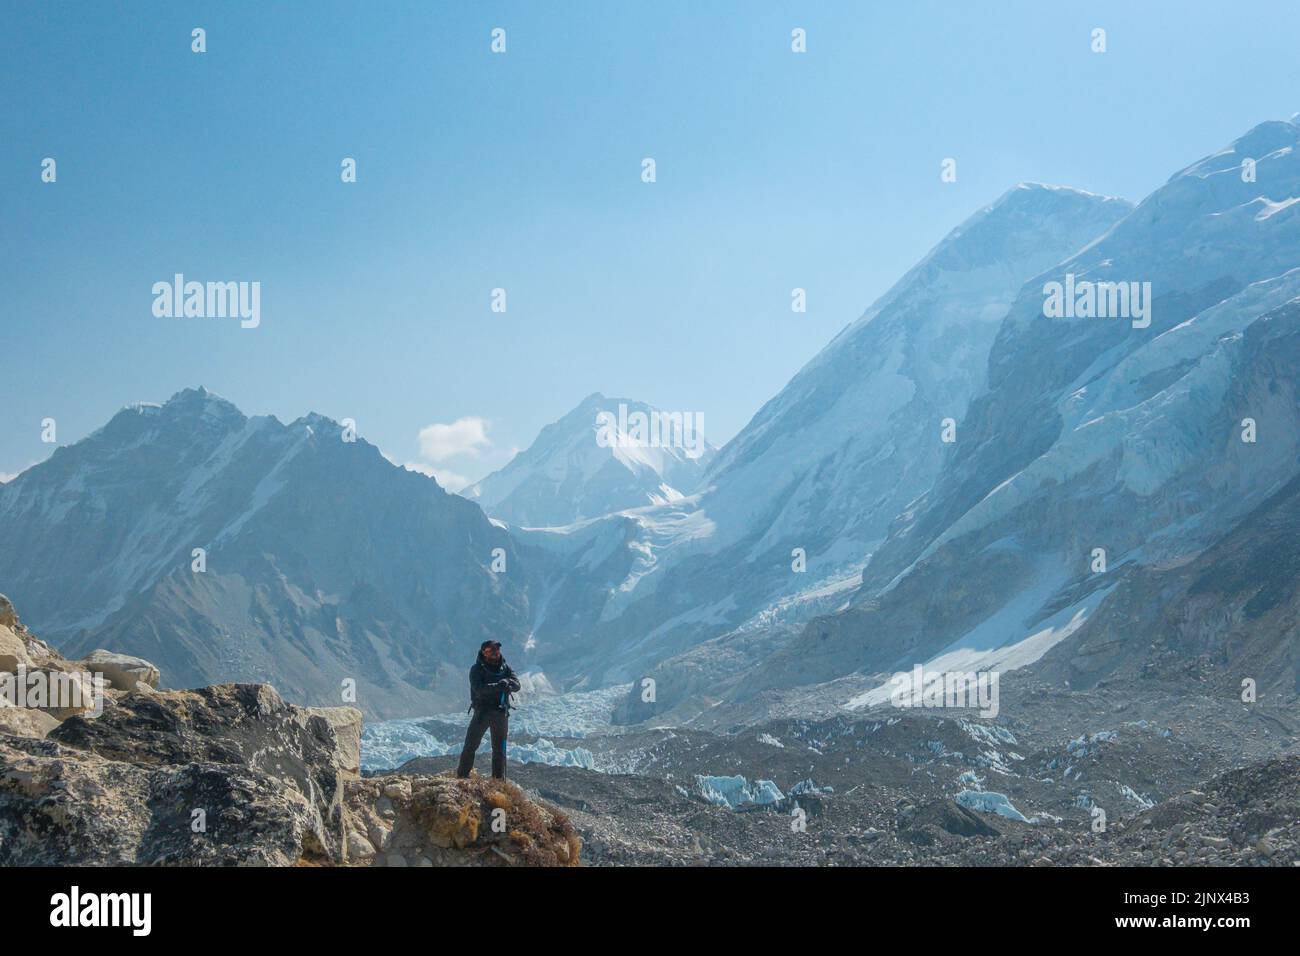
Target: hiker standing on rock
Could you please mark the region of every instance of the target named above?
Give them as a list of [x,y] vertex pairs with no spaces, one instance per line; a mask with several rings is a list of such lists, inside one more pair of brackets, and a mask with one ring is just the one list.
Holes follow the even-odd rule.
[[472,718],[468,727],[457,771],[457,777],[468,777],[474,763],[476,751],[486,731],[490,729],[492,756],[492,777],[504,779],[506,774],[506,751],[510,702],[510,694],[520,689],[520,682],[501,654],[501,642],[488,640],[482,643],[475,663],[469,673]]

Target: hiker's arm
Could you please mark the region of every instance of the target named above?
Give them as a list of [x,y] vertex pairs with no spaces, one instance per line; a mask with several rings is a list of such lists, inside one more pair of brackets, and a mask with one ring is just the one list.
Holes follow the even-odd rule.
[[512,693],[520,690],[521,684],[512,668],[507,665],[505,677],[502,682],[506,684],[509,689]]

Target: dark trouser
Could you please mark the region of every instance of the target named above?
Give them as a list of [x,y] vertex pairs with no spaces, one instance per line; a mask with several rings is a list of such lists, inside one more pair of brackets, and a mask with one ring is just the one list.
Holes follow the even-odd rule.
[[468,776],[474,764],[475,753],[486,731],[490,729],[491,735],[492,765],[492,778],[506,778],[506,747],[508,728],[508,711],[493,707],[475,708],[467,732],[457,771],[457,776],[463,778]]

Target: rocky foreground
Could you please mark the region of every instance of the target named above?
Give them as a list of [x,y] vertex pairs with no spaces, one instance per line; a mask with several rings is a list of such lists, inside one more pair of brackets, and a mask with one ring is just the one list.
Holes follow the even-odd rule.
[[[510,768],[514,780],[567,812],[584,840],[584,862],[589,865],[737,866],[1300,866],[1300,757],[1288,755],[1218,774],[1145,809],[1114,807],[1104,830],[1093,830],[1087,809],[1070,814],[1012,818],[997,811],[998,803],[963,805],[919,761],[911,780],[882,779],[818,792],[811,789],[769,805],[731,809],[712,805],[691,789],[690,775],[594,772],[580,768],[531,764]],[[444,772],[452,757],[414,759],[394,775],[378,775],[378,782],[414,772]],[[804,812],[804,828],[792,826],[796,809]]]
[[359,772],[362,714],[354,708],[306,708],[288,704],[269,685],[229,684],[179,691],[158,691],[159,671],[146,661],[97,650],[84,661],[68,661],[26,630],[7,599],[0,595],[0,674],[79,681],[89,672],[105,675],[101,713],[89,695],[74,706],[0,706],[0,865],[313,865],[330,866],[579,865],[582,841],[564,812],[530,799],[511,783],[478,778],[460,781],[445,775],[402,775],[363,781]]
[[[602,769],[511,764],[512,782],[452,778],[450,757],[414,759],[395,772],[361,775],[362,714],[355,709],[291,706],[266,684],[228,684],[181,691],[158,691],[159,671],[147,661],[96,650],[86,661],[68,661],[25,629],[0,596],[0,675],[105,675],[102,706],[0,706],[0,865],[543,866],[568,865],[975,865],[1300,866],[1300,717],[1287,702],[1256,709],[1151,686],[1075,694],[1034,686],[1006,695],[1016,703],[996,723],[923,713],[776,719],[725,733],[657,727],[558,743],[584,747]],[[757,781],[760,774],[780,787],[776,802],[721,806],[701,781]]]

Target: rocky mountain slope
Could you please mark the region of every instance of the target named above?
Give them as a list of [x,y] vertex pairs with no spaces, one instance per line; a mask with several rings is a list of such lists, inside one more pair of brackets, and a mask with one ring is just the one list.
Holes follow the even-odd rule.
[[[285,425],[270,417],[245,417],[234,405],[202,389],[191,389],[160,405],[125,408],[98,432],[64,448],[0,489],[0,581],[30,609],[26,614],[44,636],[74,656],[104,645],[156,661],[174,687],[220,681],[272,682],[294,700],[326,704],[343,702],[344,681],[355,681],[357,705],[370,714],[430,713],[464,700],[464,667],[486,637],[522,644],[531,629],[527,579],[529,565],[508,535],[469,501],[443,491],[434,480],[391,465],[365,440],[345,441],[341,425],[315,414]],[[491,570],[497,548],[510,573]]]
[[[1075,687],[1091,687],[1102,681],[1139,677],[1214,688],[1227,695],[1239,695],[1249,680],[1256,694],[1294,700],[1300,693],[1300,509],[1300,475],[1247,516],[1229,534],[1188,561],[1174,565],[1126,568],[1124,581],[1068,643],[1052,649],[1034,670],[1046,678],[1065,680]],[[1125,634],[1141,635],[1134,641],[1116,637]]]

